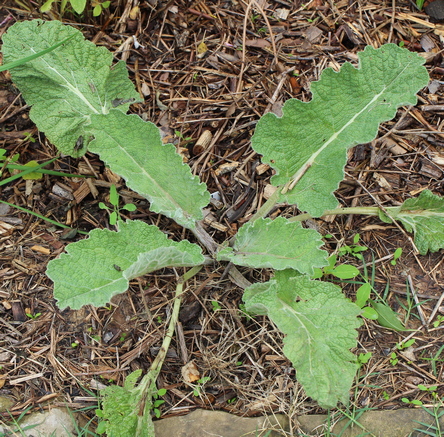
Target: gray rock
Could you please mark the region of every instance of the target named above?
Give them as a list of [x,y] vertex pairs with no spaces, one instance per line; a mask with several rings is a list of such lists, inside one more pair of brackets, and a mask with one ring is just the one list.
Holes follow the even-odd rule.
[[73,417],[69,413],[67,409],[63,408],[53,408],[45,413],[33,413],[26,417],[19,423],[20,431],[16,430],[11,427],[11,430],[17,432],[19,436],[34,437],[66,437],[76,435],[75,431],[76,429]]
[[[343,437],[355,437],[365,435],[374,435],[380,437],[390,437],[421,436],[427,434],[421,433],[415,433],[415,429],[425,429],[418,422],[418,421],[428,424],[435,425],[434,418],[422,409],[400,409],[396,410],[367,411],[359,417],[358,422],[362,426],[346,427],[348,419],[344,419],[335,425],[332,431],[332,435],[340,435]],[[299,416],[298,420],[302,431],[310,436],[322,435],[326,435],[326,430],[325,426],[327,415],[308,415],[306,416]],[[444,417],[441,417],[441,430],[444,423]]]
[[[282,415],[269,416],[253,418],[238,417],[221,411],[196,410],[187,415],[164,419],[155,422],[156,437],[202,437],[206,436],[217,437],[262,437],[266,434],[268,437],[275,437],[287,435],[278,430],[289,430],[288,418]],[[272,430],[270,434],[266,433]]]

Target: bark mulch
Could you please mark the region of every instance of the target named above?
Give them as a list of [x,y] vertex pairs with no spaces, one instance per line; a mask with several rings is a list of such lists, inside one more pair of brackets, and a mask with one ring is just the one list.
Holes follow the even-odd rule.
[[[283,102],[292,97],[310,101],[310,83],[326,68],[357,61],[357,53],[367,45],[379,46],[390,41],[425,56],[432,83],[420,92],[417,107],[400,109],[395,119],[380,126],[377,140],[351,149],[345,176],[337,193],[341,206],[394,206],[427,188],[443,196],[444,135],[442,129],[444,64],[442,56],[444,29],[411,1],[352,1],[226,0],[115,1],[99,17],[93,18],[90,3],[81,17],[68,10],[61,17],[56,2],[50,14],[40,14],[35,0],[6,0],[0,8],[0,37],[14,22],[34,18],[59,19],[80,29],[88,39],[113,51],[116,60],[125,59],[132,80],[145,101],[131,106],[131,111],[159,125],[167,141],[175,143],[193,170],[207,184],[210,192],[220,192],[220,205],[212,205],[207,228],[219,243],[231,237],[261,203],[271,172],[249,146],[258,117],[271,110],[279,115]],[[47,262],[61,253],[68,242],[82,238],[17,209],[0,204],[0,393],[12,396],[17,402],[10,414],[18,417],[26,408],[39,409],[48,401],[77,409],[95,406],[97,389],[110,382],[121,384],[128,373],[139,368],[147,371],[161,343],[175,286],[176,272],[167,269],[131,282],[131,288],[105,308],[85,307],[79,311],[58,311],[45,270]],[[185,414],[197,408],[219,409],[242,415],[284,412],[293,418],[298,414],[323,412],[314,402],[305,397],[289,362],[281,353],[282,337],[265,317],[250,319],[240,311],[242,290],[223,277],[224,267],[206,269],[191,283],[181,311],[180,322],[158,384],[167,389],[161,417]],[[364,254],[366,269],[374,278],[376,288],[412,331],[400,333],[388,330],[367,319],[360,331],[358,353],[372,352],[372,359],[361,367],[352,398],[354,408],[394,409],[405,405],[400,398],[421,399],[426,405],[434,402],[430,393],[418,390],[418,384],[437,385],[440,398],[444,394],[442,380],[442,326],[432,326],[442,315],[443,253],[418,258],[405,232],[372,218],[337,216],[308,223],[331,237],[325,245],[330,252],[350,243],[357,232],[368,249]],[[82,231],[109,227],[108,212],[100,209],[98,203],[108,201],[110,184],[116,184],[125,202],[134,202],[138,209],[127,217],[158,225],[173,239],[194,238],[170,220],[149,211],[149,204],[129,189],[91,153],[79,160],[61,156],[52,167],[75,174],[96,173],[94,180],[46,176],[38,181],[18,180],[0,187],[0,198]],[[20,153],[20,163],[49,160],[58,153],[29,119],[28,108],[6,72],[0,73],[0,145],[9,155]],[[182,366],[193,361],[200,376],[209,378],[197,397],[181,377]],[[267,281],[270,272],[244,269],[242,273],[251,281]],[[397,344],[408,337],[416,340],[410,349],[397,352],[397,364],[390,356]],[[394,267],[390,262],[392,253],[401,246],[404,254]],[[349,255],[341,259],[364,270],[363,263]],[[344,291],[353,299],[358,285],[344,284]],[[294,215],[294,207],[281,207],[281,214]]]

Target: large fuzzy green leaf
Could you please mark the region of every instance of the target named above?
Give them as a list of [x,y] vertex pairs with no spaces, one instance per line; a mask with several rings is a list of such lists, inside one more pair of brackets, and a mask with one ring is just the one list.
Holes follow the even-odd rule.
[[195,222],[203,218],[202,209],[209,203],[210,197],[205,184],[200,182],[198,177],[192,175],[189,166],[183,164],[182,159],[172,144],[163,145],[159,131],[154,124],[144,121],[136,115],[126,115],[117,110],[111,110],[107,115],[92,115],[89,132],[95,139],[91,141],[89,147],[92,152],[97,153],[104,162],[116,173],[122,176],[130,188],[147,198],[151,202],[150,209],[156,212],[161,213],[173,219],[181,225],[191,229],[195,228]]
[[246,289],[243,298],[246,309],[249,313],[267,315],[285,335],[283,353],[290,359],[296,370],[296,377],[303,386],[307,394],[318,402],[321,407],[328,408],[335,407],[338,401],[347,404],[349,399],[349,391],[356,373],[356,359],[349,349],[356,347],[357,329],[361,324],[357,317],[361,311],[359,307],[345,298],[340,288],[334,284],[318,281],[314,281],[291,270],[276,272],[276,276],[267,283],[253,285]]
[[33,20],[15,23],[3,37],[2,49],[4,62],[12,62],[41,51],[71,36],[69,41],[53,51],[11,70],[12,79],[22,93],[27,103],[32,106],[30,116],[37,126],[61,152],[74,156],[79,156],[85,153],[89,139],[88,128],[92,114],[105,114],[115,107],[126,113],[131,102],[140,101],[140,97],[129,78],[124,61],[113,65],[113,55],[105,48],[96,46],[84,38],[81,32],[56,20],[47,22],[40,20]]
[[337,207],[337,201],[333,194],[344,176],[343,169],[346,163],[346,150],[358,144],[372,141],[376,136],[379,124],[394,117],[399,106],[417,103],[416,92],[428,83],[428,74],[423,66],[424,60],[416,54],[392,44],[387,44],[376,50],[369,46],[359,53],[359,69],[346,62],[338,73],[330,69],[324,70],[319,81],[311,84],[312,100],[307,103],[294,99],[287,100],[283,108],[283,117],[277,117],[271,113],[266,114],[258,123],[252,141],[252,148],[263,156],[263,160],[276,170],[276,175],[272,179],[272,185],[282,187],[288,184],[288,191],[280,196],[279,201],[297,204],[299,209],[307,212],[314,216],[321,216],[324,211]]
[[72,309],[79,309],[82,305],[90,304],[97,307],[105,305],[114,295],[127,291],[129,280],[137,276],[165,267],[194,266],[202,264],[204,260],[200,247],[185,240],[178,243],[171,240],[155,226],[148,225],[141,221],[120,222],[118,232],[105,229],[95,229],[90,232],[89,238],[70,244],[66,247],[66,253],[61,254],[59,258],[48,262],[47,275],[54,281],[54,295],[61,309],[68,307]]
[[247,223],[240,228],[235,238],[233,247],[227,247],[218,252],[217,259],[234,262],[234,264],[256,268],[273,268],[277,270],[292,269],[312,275],[315,267],[322,267],[328,264],[327,257],[327,252],[319,249],[322,244],[321,235],[315,230],[303,228],[299,222],[291,222],[281,216],[274,220],[268,219],[259,219],[251,223]]
[[102,415],[105,422],[105,428],[107,437],[155,437],[155,431],[153,422],[151,418],[151,412],[153,405],[152,397],[157,391],[155,384],[145,380],[151,376],[146,374],[140,385],[136,386],[137,379],[141,376],[142,370],[138,369],[127,376],[123,387],[115,385],[111,385],[101,390],[102,402]]
[[[436,252],[444,247],[444,198],[434,195],[430,190],[425,190],[416,198],[412,198],[405,201],[400,207],[386,208],[392,218],[402,223],[406,230],[414,233],[414,241],[421,255],[425,255],[428,251],[432,252]],[[391,223],[392,221],[384,212],[380,211],[380,219],[385,222]]]

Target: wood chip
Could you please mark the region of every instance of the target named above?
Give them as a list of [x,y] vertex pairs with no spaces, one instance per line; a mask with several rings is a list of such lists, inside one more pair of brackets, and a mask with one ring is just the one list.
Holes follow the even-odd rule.
[[49,249],[42,246],[36,245],[35,245],[31,247],[31,250],[41,253],[45,255],[50,255],[51,253],[51,251]]

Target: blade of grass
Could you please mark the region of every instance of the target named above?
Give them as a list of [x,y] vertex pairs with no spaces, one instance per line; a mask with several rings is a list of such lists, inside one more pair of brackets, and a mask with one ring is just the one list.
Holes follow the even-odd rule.
[[[61,172],[52,170],[48,170],[40,168],[40,166],[32,167],[21,165],[11,164],[9,164],[5,167],[8,169],[25,171],[31,168],[33,170],[39,173],[52,175],[56,176],[75,177],[84,178],[91,177],[93,176],[85,175],[80,175]],[[45,163],[47,164],[41,164],[43,165],[47,165],[51,163],[52,161],[50,162]],[[20,174],[17,175],[20,176]],[[0,185],[2,185],[1,182]]]
[[[14,208],[16,208],[26,213],[28,213],[35,216],[36,217],[49,222],[50,223],[56,226],[68,229],[74,229],[69,226],[56,222],[56,221],[37,213],[27,209],[11,203],[1,200],[0,199],[0,203],[1,203],[5,204]],[[84,235],[88,235],[88,232],[86,232],[78,230],[77,232]]]
[[76,34],[73,34],[62,41],[48,48],[34,54],[21,59],[16,61],[10,62],[6,64],[0,66],[0,72],[3,71],[12,69],[32,60],[42,56],[54,50],[60,46],[64,44],[72,38]]
[[37,171],[43,167],[55,161],[59,157],[56,157],[46,162],[34,167],[24,167],[27,169],[19,173],[8,178],[4,179],[0,181],[0,186],[5,185],[8,183],[13,181],[29,173]]

